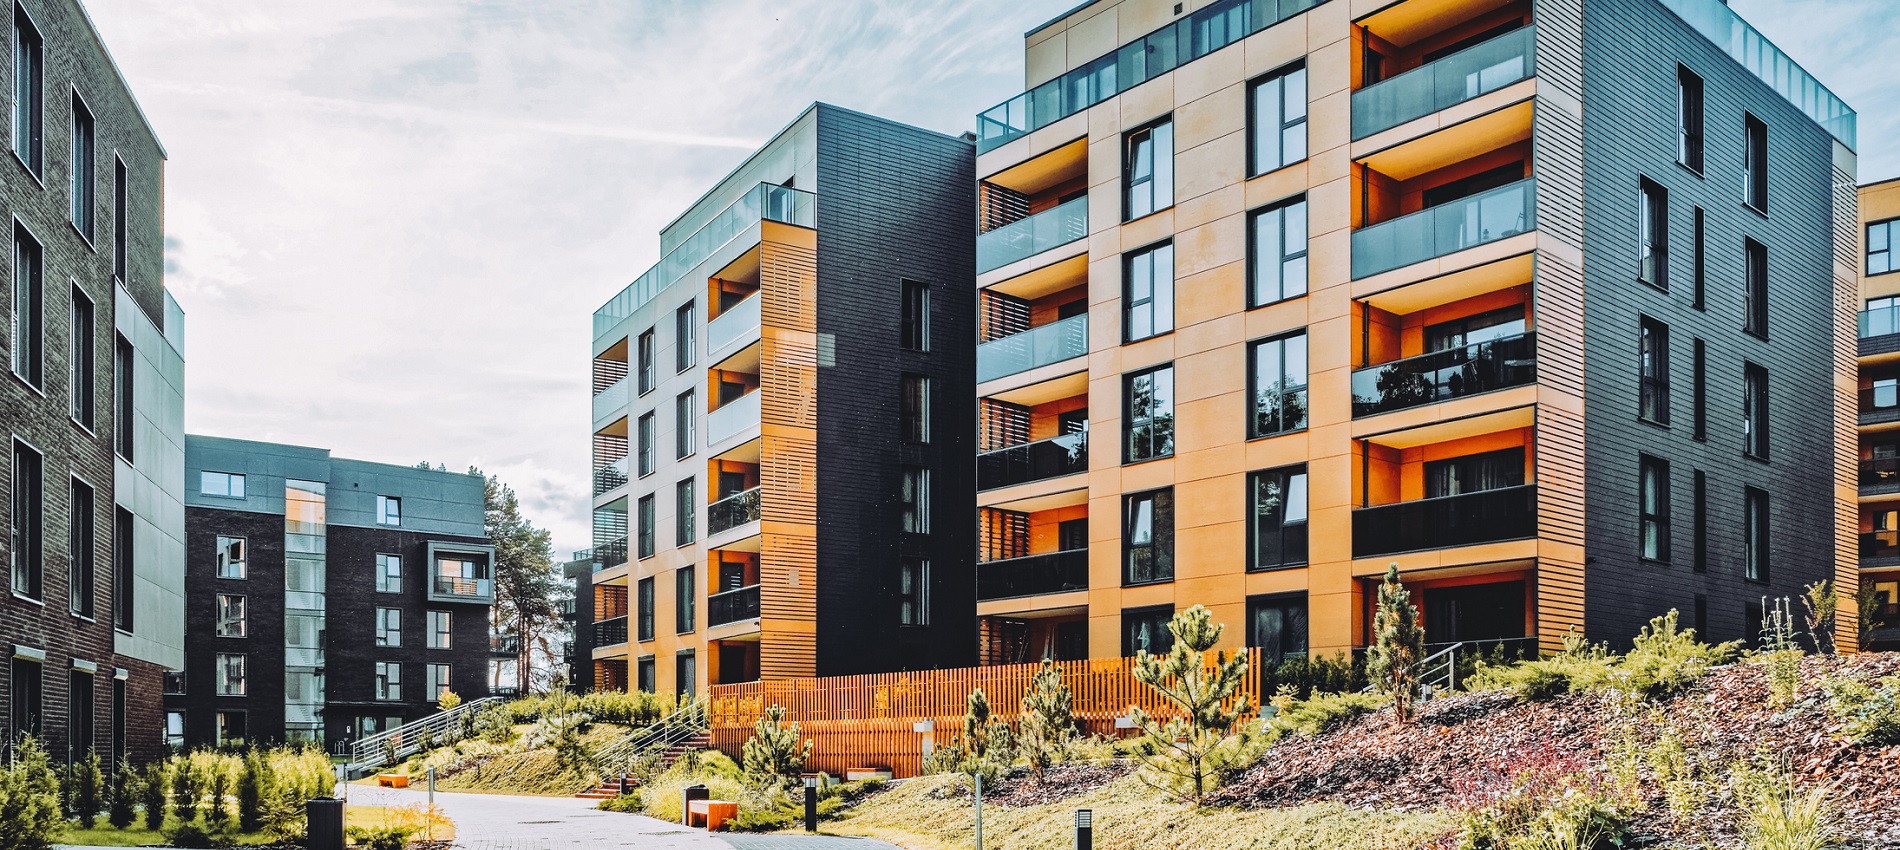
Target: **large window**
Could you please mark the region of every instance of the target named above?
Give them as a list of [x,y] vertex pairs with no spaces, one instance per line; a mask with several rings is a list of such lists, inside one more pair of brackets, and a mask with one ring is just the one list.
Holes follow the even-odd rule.
[[655,389],[655,331],[650,328],[639,335],[637,342],[637,380],[638,394],[643,395]]
[[676,547],[692,543],[696,538],[696,488],[695,479],[689,478],[676,483]]
[[1743,201],[1755,210],[1765,213],[1768,207],[1768,130],[1766,124],[1751,114],[1745,114],[1742,174]]
[[1248,305],[1255,307],[1305,295],[1308,281],[1308,223],[1306,199],[1304,195],[1258,210],[1252,214],[1250,235],[1251,279]]
[[900,377],[900,433],[903,440],[916,443],[928,443],[930,439],[930,379],[926,376],[906,373]]
[[1131,656],[1143,651],[1153,655],[1166,655],[1171,649],[1174,637],[1168,626],[1174,612],[1169,605],[1150,608],[1124,610],[1122,614],[1123,636],[1123,656]]
[[907,626],[924,626],[930,623],[929,608],[930,564],[927,559],[915,558],[905,558],[900,560],[898,589],[899,593],[899,624]]
[[401,499],[396,497],[378,495],[376,498],[377,524],[387,526],[400,526],[402,521]]
[[1303,62],[1280,69],[1257,81],[1251,87],[1251,123],[1250,175],[1264,174],[1305,159],[1307,155],[1307,76]]
[[1131,585],[1171,581],[1174,575],[1172,549],[1174,531],[1171,488],[1125,496],[1123,507],[1123,540],[1124,584]]
[[1307,654],[1308,612],[1307,600],[1302,594],[1251,598],[1248,603],[1248,646],[1264,663],[1271,664],[1291,659],[1304,659]]
[[1744,291],[1745,331],[1759,337],[1768,338],[1769,281],[1768,256],[1766,246],[1751,239],[1745,242],[1745,266]]
[[637,421],[637,475],[642,477],[654,473],[656,466],[656,414],[651,411],[640,416]]
[[695,303],[689,302],[676,310],[676,373],[685,371],[695,363],[697,342],[696,337],[696,318]]
[[637,557],[642,559],[652,557],[656,551],[656,501],[653,493],[639,498],[637,505]]
[[1158,122],[1126,134],[1123,141],[1124,220],[1133,220],[1173,205],[1173,138],[1171,118]]
[[1522,447],[1509,448],[1429,461],[1424,464],[1425,498],[1438,498],[1522,486],[1525,482],[1525,453]]
[[123,161],[114,157],[114,180],[113,189],[114,223],[113,266],[115,279],[124,283],[128,278],[128,247],[129,229],[127,220],[129,207],[129,177],[127,168]]
[[654,693],[657,688],[655,659],[651,656],[645,656],[636,660],[635,688],[641,692]]
[[1896,270],[1894,259],[1893,243],[1896,236],[1900,236],[1900,219],[1890,219],[1868,224],[1866,228],[1865,252],[1866,256],[1866,273],[1870,275],[1888,273]]
[[696,568],[690,564],[675,571],[676,611],[676,632],[682,634],[693,632],[696,628]]
[[1666,190],[1658,184],[1645,180],[1640,183],[1638,217],[1639,239],[1639,257],[1638,280],[1649,285],[1663,289],[1667,289],[1668,217],[1668,202]]
[[1703,170],[1703,79],[1685,67],[1678,66],[1678,162],[1699,173]]
[[43,548],[42,535],[44,496],[43,489],[43,463],[41,454],[23,442],[16,440],[13,447],[13,466],[10,533],[10,553],[12,565],[12,590],[15,594],[33,599],[43,599]]
[[1251,522],[1249,529],[1251,558],[1248,569],[1262,570],[1304,565],[1307,561],[1308,528],[1307,523],[1307,473],[1304,465],[1252,473],[1250,476]]
[[696,449],[696,435],[694,422],[695,400],[695,391],[689,390],[677,396],[675,413],[676,421],[676,459],[684,458],[693,454]]
[[217,555],[217,577],[227,579],[243,579],[247,577],[248,554],[247,539],[242,537],[219,535],[216,537]]
[[453,648],[452,625],[452,613],[448,611],[430,610],[425,612],[426,624],[426,648],[446,650]]
[[1130,375],[1125,378],[1123,391],[1124,439],[1124,462],[1134,462],[1170,456],[1174,453],[1173,429],[1174,409],[1173,367],[1169,365]]
[[1249,437],[1262,437],[1305,428],[1307,424],[1307,337],[1303,331],[1254,343],[1250,347],[1249,397],[1250,401],[1248,432]]
[[135,621],[134,588],[134,579],[135,521],[130,511],[115,505],[114,512],[113,567],[114,573],[113,602],[113,616],[115,628],[128,633],[133,630]]
[[1669,475],[1667,461],[1645,455],[1640,458],[1640,529],[1639,550],[1642,558],[1654,561],[1667,561],[1670,557],[1670,524]]
[[92,300],[75,285],[70,292],[69,385],[69,414],[73,421],[90,431],[94,429],[96,401],[95,390],[95,312]]
[[114,364],[114,447],[117,454],[130,464],[134,461],[135,404],[134,399],[134,351],[131,343],[122,336],[115,335]]
[[16,224],[14,234],[14,251],[12,305],[14,313],[12,327],[12,367],[15,374],[31,386],[39,389],[43,384],[43,254],[41,246],[24,227]]
[[402,631],[401,612],[399,608],[380,607],[375,609],[375,647],[402,647]]
[[43,91],[43,44],[40,34],[22,7],[15,5],[13,129],[13,150],[28,170],[38,176],[42,171],[43,157],[42,95]]
[[374,661],[374,689],[375,699],[382,701],[398,701],[402,699],[402,671],[400,662]]
[[31,658],[17,654],[12,658],[11,673],[11,732],[15,735],[39,735],[42,731],[42,690],[43,664]]
[[1639,362],[1640,406],[1639,415],[1643,420],[1659,424],[1669,424],[1668,326],[1652,319],[1644,318],[1640,322]]
[[71,159],[69,171],[69,191],[70,219],[73,225],[90,244],[95,240],[95,124],[93,115],[76,91],[71,96]]
[[201,477],[200,495],[239,499],[245,498],[245,488],[246,480],[245,475],[211,471],[202,471]]
[[70,611],[76,615],[89,618],[94,616],[94,595],[96,590],[95,515],[96,508],[94,488],[74,477],[70,482],[70,510],[68,548],[68,579]]
[[900,283],[901,291],[900,346],[907,350],[925,352],[929,351],[929,287],[925,283],[904,278]]
[[1174,254],[1172,242],[1127,253],[1124,259],[1124,337],[1129,343],[1173,330]]
[[402,559],[400,555],[379,553],[375,555],[376,579],[376,591],[383,593],[400,593],[402,589]]
[[242,638],[248,636],[246,604],[246,596],[237,594],[216,594],[217,611],[216,632],[217,637]]
[[246,669],[247,655],[240,653],[218,653],[217,658],[215,691],[218,696],[244,696],[246,692]]
[[900,473],[900,508],[901,512],[900,529],[905,532],[923,534],[930,533],[930,496],[931,490],[930,469],[922,467],[904,467]]
[[1769,497],[1768,492],[1749,486],[1745,489],[1744,520],[1744,575],[1746,579],[1763,582],[1768,581],[1770,564]]
[[655,578],[650,576],[639,580],[636,593],[637,597],[636,640],[644,642],[654,640],[656,628],[656,615]]

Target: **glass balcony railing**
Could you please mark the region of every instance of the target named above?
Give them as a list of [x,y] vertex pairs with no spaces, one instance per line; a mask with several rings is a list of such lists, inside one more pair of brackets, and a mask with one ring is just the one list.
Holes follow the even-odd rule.
[[1879,559],[1900,558],[1900,531],[1886,530],[1860,533],[1860,557],[1864,559]]
[[624,414],[629,402],[629,379],[624,377],[605,389],[592,396],[592,409],[593,423],[596,428]]
[[492,580],[487,578],[452,576],[438,576],[433,577],[433,595],[440,597],[458,597],[474,599],[492,598]]
[[1359,229],[1352,233],[1352,276],[1357,279],[1439,257],[1529,231],[1535,227],[1535,179],[1528,179]]
[[596,544],[591,550],[595,564],[601,569],[609,569],[627,563],[627,538],[623,536],[604,543]]
[[1088,549],[1074,549],[978,563],[977,573],[977,597],[979,601],[1022,597],[1088,589]]
[[1724,0],[1662,0],[1662,4],[1818,123],[1850,149],[1856,149],[1857,117],[1853,110],[1739,16]]
[[520,644],[519,635],[491,635],[491,654],[513,656],[520,654]]
[[628,618],[624,615],[593,623],[593,647],[609,647],[628,643]]
[[1532,484],[1355,509],[1353,513],[1353,556],[1357,558],[1527,538],[1536,535],[1537,487]]
[[723,312],[709,323],[706,330],[707,352],[716,352],[735,342],[756,338],[761,326],[761,294],[756,293]]
[[755,487],[712,503],[708,508],[708,535],[715,535],[759,520],[761,513],[761,488]]
[[1088,234],[1088,197],[1084,195],[979,235],[977,239],[977,272],[983,273],[1083,238]]
[[1535,76],[1535,27],[1524,27],[1364,88],[1351,96],[1353,138],[1358,140]]
[[980,383],[1085,355],[1088,350],[1088,316],[1081,314],[980,344],[977,349],[977,378]]
[[1858,411],[1863,423],[1870,419],[1900,418],[1900,388],[1893,385],[1885,385],[1860,389]]
[[814,227],[814,197],[812,193],[773,184],[760,184],[742,195],[669,252],[653,267],[594,312],[593,333],[598,337],[635,312],[749,227],[762,221],[772,221],[806,227]]
[[1900,333],[1900,307],[1888,306],[1859,311],[1858,316],[1858,339],[1864,339]]
[[978,490],[985,490],[1059,477],[1088,471],[1087,432],[1078,432],[978,454]]
[[1435,352],[1356,370],[1352,375],[1353,416],[1362,417],[1536,382],[1535,331]]
[[617,460],[594,469],[593,478],[593,495],[598,496],[626,484],[629,479],[629,458],[623,457]]
[[729,591],[713,594],[708,597],[708,625],[711,627],[758,618],[760,614],[760,586],[755,584]]
[[1900,458],[1883,458],[1863,459],[1859,461],[1859,487],[1863,489],[1900,489]]
[[761,421],[761,391],[753,390],[713,411],[707,418],[707,446],[716,446],[752,427],[758,426]]

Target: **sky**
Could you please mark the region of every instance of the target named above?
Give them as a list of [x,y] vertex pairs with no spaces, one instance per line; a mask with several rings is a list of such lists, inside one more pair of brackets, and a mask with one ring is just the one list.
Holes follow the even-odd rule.
[[[86,5],[169,154],[166,170],[166,283],[187,314],[187,432],[325,447],[341,456],[385,462],[478,466],[517,489],[529,519],[552,530],[558,556],[588,545],[590,313],[658,260],[658,230],[816,99],[952,134],[974,128],[974,114],[1023,90],[1022,33],[1075,6],[1073,0],[557,0],[343,0],[321,3],[244,0],[91,0]],[[1897,0],[1731,0],[1737,10],[1860,112],[1862,181],[1900,176],[1900,92],[1890,82],[1900,43]]]

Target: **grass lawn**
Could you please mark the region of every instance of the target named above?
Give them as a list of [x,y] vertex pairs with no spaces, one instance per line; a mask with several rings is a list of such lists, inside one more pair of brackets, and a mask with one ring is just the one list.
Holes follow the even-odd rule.
[[[167,843],[162,834],[142,828],[142,819],[129,829],[121,830],[112,827],[101,820],[94,829],[88,830],[81,829],[74,825],[61,836],[57,843],[86,846],[135,847],[147,845],[163,845]],[[263,833],[252,833],[239,836],[239,843],[245,845],[272,844],[274,839]]]

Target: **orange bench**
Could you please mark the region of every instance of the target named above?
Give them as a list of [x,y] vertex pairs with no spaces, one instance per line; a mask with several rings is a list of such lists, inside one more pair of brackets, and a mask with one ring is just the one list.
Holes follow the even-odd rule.
[[738,802],[732,801],[703,799],[690,801],[688,805],[688,827],[697,826],[703,824],[709,832],[719,830],[725,821],[736,817],[738,813]]
[[405,774],[378,774],[377,778],[379,786],[385,787],[406,788],[409,782],[409,777]]

